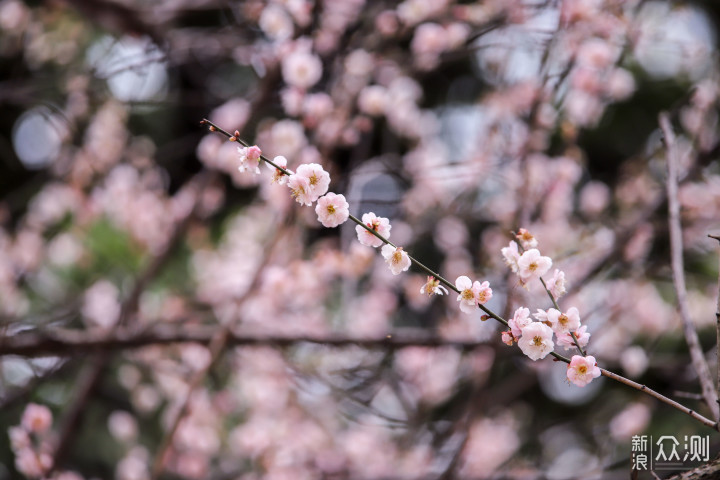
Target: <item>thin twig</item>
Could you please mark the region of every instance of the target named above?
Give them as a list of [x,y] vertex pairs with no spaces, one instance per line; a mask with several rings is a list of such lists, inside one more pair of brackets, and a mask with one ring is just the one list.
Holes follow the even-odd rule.
[[[719,265],[718,292],[717,300],[716,309],[715,317],[716,315],[716,347],[717,351],[716,355],[717,359],[717,373],[718,377],[717,382],[717,390],[719,398],[720,396],[720,262]],[[712,235],[707,236],[716,240],[720,243],[720,236]]]
[[718,398],[710,371],[702,350],[696,330],[690,318],[684,272],[682,233],[678,195],[678,172],[680,161],[680,154],[667,112],[662,112],[659,116],[659,122],[665,138],[668,168],[667,187],[671,252],[671,261],[674,285],[685,338],[690,352],[691,360],[698,377],[704,398],[716,420],[720,419],[720,407],[717,402]]

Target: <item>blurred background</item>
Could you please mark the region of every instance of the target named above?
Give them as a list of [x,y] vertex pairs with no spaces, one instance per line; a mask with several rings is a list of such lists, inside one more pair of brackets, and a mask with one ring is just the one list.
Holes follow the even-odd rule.
[[[604,367],[644,384],[709,417],[678,319],[671,271],[665,182],[667,162],[658,113],[670,114],[681,159],[680,194],[689,310],[715,378],[717,364],[715,318],[718,283],[717,242],[706,235],[720,233],[717,30],[719,6],[714,2],[587,0],[403,0],[250,0],[62,0],[0,2],[0,479],[313,479],[628,478],[632,435],[710,435],[711,429],[641,393],[601,377],[582,389],[566,382],[564,363],[533,361],[500,341],[500,324],[458,311],[455,295],[429,297],[419,292],[427,277],[417,268],[395,277],[375,250],[358,243],[353,223],[323,229],[312,207],[299,206],[263,165],[261,175],[238,171],[237,144],[199,125],[203,117],[259,146],[267,156],[284,155],[290,167],[319,162],[331,175],[330,191],[345,195],[355,216],[370,212],[391,219],[391,240],[452,282],[460,275],[491,282],[493,297],[487,306],[507,318],[521,305],[534,311],[552,306],[540,285],[521,286],[499,254],[520,227],[528,229],[569,281],[561,308],[577,307],[591,337],[588,350]],[[710,436],[712,457],[720,451],[718,437]]]

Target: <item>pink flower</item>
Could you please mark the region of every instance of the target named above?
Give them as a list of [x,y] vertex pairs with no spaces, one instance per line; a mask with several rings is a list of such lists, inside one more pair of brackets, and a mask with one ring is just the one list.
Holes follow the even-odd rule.
[[479,281],[472,282],[468,276],[461,276],[456,279],[455,286],[461,292],[456,299],[460,303],[459,308],[465,313],[473,313],[479,304],[487,302],[492,296],[492,291],[487,280],[481,284]]
[[30,403],[25,409],[22,416],[21,424],[28,432],[39,433],[47,431],[50,427],[52,423],[52,413],[47,406]]
[[489,282],[486,281],[481,283],[476,295],[476,299],[478,304],[484,304],[492,298],[492,290],[489,286]]
[[[273,176],[272,183],[277,183],[281,185],[286,183],[288,179],[286,174],[281,170],[268,163],[265,164],[269,169],[273,171]],[[274,163],[280,167],[287,169],[287,159],[283,156],[276,156],[273,160]]]
[[501,338],[502,342],[511,347],[513,343],[516,339],[511,330],[506,330],[508,331],[503,331],[501,334]]
[[327,192],[330,182],[330,176],[319,164],[313,163],[300,165],[297,170],[296,174],[307,178],[309,185],[309,198],[312,203]]
[[575,307],[571,307],[565,314],[556,309],[552,308],[547,311],[547,319],[551,324],[554,331],[559,334],[577,330],[580,326],[579,310]]
[[435,294],[440,295],[447,294],[448,290],[444,286],[440,285],[440,280],[432,276],[428,276],[427,281],[423,286],[420,291],[421,294],[425,294],[431,296]]
[[344,196],[336,194],[331,192],[319,199],[315,209],[319,221],[327,228],[333,228],[345,222],[349,216],[349,205]]
[[522,332],[522,336],[518,342],[518,345],[524,354],[534,361],[543,358],[553,351],[554,345],[552,339],[553,333],[552,329],[543,323],[539,322],[533,322],[523,328]]
[[529,308],[519,307],[515,312],[513,318],[508,321],[508,324],[514,337],[519,338],[522,336],[522,329],[526,326],[533,322],[529,317]]
[[524,228],[520,228],[516,237],[520,242],[524,249],[529,249],[536,248],[538,245],[537,239],[527,230]]
[[520,257],[517,243],[511,240],[508,246],[501,249],[501,252],[504,258],[506,264],[511,268],[514,273],[518,273],[518,261]]
[[518,274],[524,284],[533,279],[538,279],[548,271],[552,265],[552,261],[549,257],[541,256],[540,252],[536,249],[531,249],[524,252],[517,261],[518,269]]
[[[260,148],[256,146],[252,146],[248,147],[238,147],[239,162],[240,162],[238,169],[241,172],[250,171],[254,166],[254,173],[260,174],[259,163],[262,152]],[[249,162],[257,162],[252,165]]]
[[[584,348],[588,344],[591,334],[587,332],[587,326],[583,325],[573,332],[574,333],[579,345]],[[575,343],[572,338],[569,332],[565,333],[556,333],[558,346],[559,345],[563,346],[565,350],[568,350],[576,347]]]
[[389,266],[394,276],[397,275],[404,271],[408,270],[411,264],[411,261],[407,253],[400,247],[396,248],[386,243],[382,248],[381,252]]
[[282,75],[285,82],[289,85],[303,89],[308,89],[317,83],[322,76],[322,63],[319,57],[307,51],[300,50],[291,53],[284,57],[282,61]]
[[601,371],[596,362],[596,359],[592,356],[583,357],[579,355],[574,355],[567,369],[567,376],[568,380],[578,386],[582,387],[601,375]]
[[310,184],[308,178],[297,174],[292,174],[289,178],[287,182],[288,187],[291,189],[291,194],[296,201],[302,205],[312,205],[310,190]]
[[[391,226],[388,219],[383,217],[378,217],[372,212],[370,212],[362,215],[362,222],[369,228],[387,239],[390,237]],[[365,228],[357,224],[356,229],[359,242],[364,245],[372,247],[380,247],[384,242],[370,232]]]
[[555,300],[559,299],[563,295],[567,292],[566,287],[565,273],[559,269],[555,269],[552,279],[548,283],[548,289]]

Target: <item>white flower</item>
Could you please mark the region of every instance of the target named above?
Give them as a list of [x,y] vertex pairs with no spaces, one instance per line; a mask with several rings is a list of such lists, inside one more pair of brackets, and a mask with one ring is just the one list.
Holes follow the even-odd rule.
[[313,202],[326,193],[330,183],[330,176],[319,164],[313,163],[300,165],[297,169],[296,174],[307,178],[309,186],[308,198]]
[[517,262],[520,257],[517,243],[511,240],[508,246],[501,249],[501,252],[504,258],[506,264],[511,268],[514,273],[518,273],[518,264]]
[[540,252],[536,249],[531,249],[524,252],[517,261],[518,269],[518,274],[524,284],[533,279],[538,279],[548,271],[552,265],[552,261],[549,257],[541,256]]
[[459,307],[465,313],[473,313],[479,304],[487,302],[492,296],[492,291],[487,280],[481,284],[479,281],[472,282],[468,276],[461,276],[456,279],[455,286],[461,293],[457,296],[457,301],[460,302]]
[[307,51],[302,50],[291,53],[282,59],[282,75],[285,82],[289,85],[304,89],[308,89],[317,83],[320,79],[322,75],[322,63],[319,57]]
[[553,329],[557,334],[566,333],[577,330],[580,326],[579,310],[575,307],[571,307],[565,314],[556,309],[552,308],[547,311],[547,319],[551,324]]
[[411,261],[407,253],[400,247],[396,248],[386,243],[382,248],[381,252],[389,266],[393,274],[397,275],[404,271],[408,270],[411,264]]
[[448,290],[444,286],[440,285],[440,280],[432,276],[427,276],[427,282],[421,288],[420,293],[425,295],[431,296],[435,294],[439,295],[448,294]]
[[[287,175],[281,170],[268,163],[265,164],[269,169],[273,171],[273,176],[272,183],[285,184],[287,181]],[[280,167],[287,169],[287,159],[283,156],[276,156],[273,160],[274,163]]]
[[[369,229],[378,233],[386,239],[389,239],[390,235],[391,226],[388,219],[384,217],[378,217],[372,212],[370,212],[362,215],[362,221]],[[376,247],[383,245],[383,241],[376,236],[361,225],[356,225],[356,232],[360,243],[367,246]]]
[[543,323],[537,322],[533,322],[522,329],[522,336],[518,342],[518,345],[524,354],[534,361],[543,358],[553,351],[554,345],[552,339],[553,333],[552,329]]
[[293,198],[302,205],[312,205],[309,180],[304,176],[294,174],[289,177],[287,184],[291,191]]

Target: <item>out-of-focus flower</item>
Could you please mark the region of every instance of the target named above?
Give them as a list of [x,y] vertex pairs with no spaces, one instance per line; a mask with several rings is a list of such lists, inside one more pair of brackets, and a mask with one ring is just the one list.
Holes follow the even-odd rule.
[[52,414],[49,408],[45,406],[32,403],[28,404],[23,413],[21,421],[21,425],[29,432],[36,433],[42,433],[46,431],[51,427],[52,421]]
[[[388,219],[384,217],[378,217],[372,212],[370,212],[362,215],[362,221],[367,227],[381,235],[385,238],[389,240],[391,227]],[[365,228],[357,224],[356,229],[359,242],[366,246],[377,247],[383,245],[383,241],[371,233]]]
[[421,288],[420,293],[425,295],[431,296],[435,294],[439,295],[448,294],[448,290],[444,286],[440,285],[440,280],[432,276],[427,276],[427,282]]
[[567,377],[569,381],[578,386],[582,387],[587,385],[595,378],[599,377],[602,374],[600,369],[596,363],[596,359],[592,356],[585,357],[578,355],[574,355],[567,369]]
[[333,228],[345,222],[349,216],[349,205],[344,196],[330,192],[326,195],[318,199],[315,211],[320,222],[327,228]]
[[552,279],[548,283],[548,289],[555,300],[559,299],[563,295],[566,293],[566,283],[565,276],[564,272],[558,269],[555,269]]
[[273,40],[280,41],[285,40],[292,36],[294,28],[292,20],[284,8],[274,3],[270,3],[264,8],[259,20],[259,26],[266,35]]
[[518,274],[523,282],[524,283],[534,279],[538,279],[550,269],[552,265],[552,260],[546,256],[542,256],[537,249],[531,249],[524,252],[517,261],[518,269]]
[[522,336],[518,342],[518,345],[524,354],[534,361],[541,359],[548,355],[553,350],[554,346],[552,339],[553,333],[552,329],[543,323],[539,322],[533,322],[524,327],[522,331]]
[[518,261],[520,257],[518,245],[515,241],[510,241],[508,247],[501,248],[501,252],[504,258],[505,262],[511,269],[514,273],[518,273]]
[[120,316],[120,305],[118,301],[119,291],[115,285],[107,280],[99,280],[86,291],[83,304],[81,311],[84,317],[90,324],[105,328],[110,328],[116,323]]
[[389,266],[393,274],[397,275],[409,269],[411,261],[407,253],[400,247],[396,248],[387,244],[382,247],[381,252]]
[[309,52],[302,50],[298,50],[287,55],[282,61],[282,75],[285,82],[289,85],[303,89],[308,89],[317,83],[322,76],[322,63],[319,57]]

